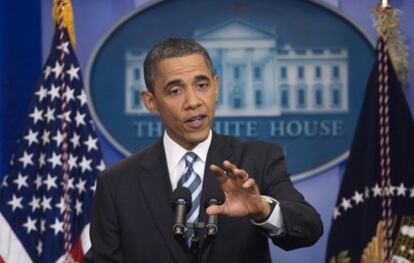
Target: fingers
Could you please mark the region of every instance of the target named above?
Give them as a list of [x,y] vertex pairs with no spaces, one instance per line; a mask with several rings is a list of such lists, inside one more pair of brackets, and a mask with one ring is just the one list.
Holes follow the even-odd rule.
[[211,166],[210,164],[210,169],[216,176],[219,181],[220,184],[223,184],[228,178],[226,172],[216,165],[212,164]]
[[222,176],[226,177],[227,175],[225,171],[218,166],[214,164],[210,165],[210,170],[218,176]]
[[226,171],[221,168],[218,166],[213,164],[210,166],[210,170],[217,176],[220,182],[220,183],[224,183],[228,178],[232,179],[236,179],[239,182],[244,183],[249,179],[249,175],[248,174],[245,170],[237,168],[238,167],[226,159],[223,163],[223,165],[226,170]]
[[230,172],[233,172],[233,170],[237,169],[237,166],[230,162],[231,161],[226,160],[224,162],[223,160],[223,165],[226,169],[227,170]]
[[220,205],[213,205],[209,206],[206,210],[206,213],[209,215],[214,215],[223,214],[224,210],[224,206]]
[[243,184],[242,187],[246,189],[256,187],[256,183],[254,179],[252,178],[247,179]]
[[226,159],[223,163],[223,166],[227,169],[229,173],[228,172],[229,177],[236,179],[243,183],[247,181],[249,179],[249,175],[248,174],[245,170],[237,168],[238,167]]

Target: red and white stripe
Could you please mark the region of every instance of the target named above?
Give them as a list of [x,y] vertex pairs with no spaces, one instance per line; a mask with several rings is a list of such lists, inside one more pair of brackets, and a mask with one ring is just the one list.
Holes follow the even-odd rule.
[[[10,226],[1,213],[0,214],[0,231],[1,235],[0,244],[0,263],[31,263],[32,260],[15,234]],[[91,246],[89,235],[89,224],[84,227],[84,228],[74,247],[71,249],[70,254],[74,260],[79,261],[85,253]],[[67,258],[66,252],[55,262],[59,263],[64,262]]]

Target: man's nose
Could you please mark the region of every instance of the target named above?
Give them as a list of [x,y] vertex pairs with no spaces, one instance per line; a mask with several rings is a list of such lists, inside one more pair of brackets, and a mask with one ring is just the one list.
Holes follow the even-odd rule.
[[186,108],[195,108],[201,105],[201,101],[199,95],[195,90],[194,88],[188,88],[185,95],[185,103]]

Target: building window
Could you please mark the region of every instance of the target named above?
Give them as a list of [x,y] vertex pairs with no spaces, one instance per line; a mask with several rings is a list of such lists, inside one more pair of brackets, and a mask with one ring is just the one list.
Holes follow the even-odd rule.
[[134,107],[140,107],[141,105],[140,95],[140,91],[138,85],[135,85],[131,87],[133,96],[133,101]]
[[134,79],[136,80],[140,80],[141,79],[140,68],[138,67],[139,68],[135,68],[134,71]]
[[319,84],[316,84],[314,87],[314,105],[317,107],[322,107],[323,105],[323,85]]
[[299,66],[298,68],[298,72],[296,73],[298,73],[297,77],[299,78],[297,79],[303,79],[304,77],[304,68],[303,66]]
[[282,55],[288,55],[289,54],[289,50],[284,49],[286,50],[282,49],[278,49],[277,52],[277,54]]
[[235,68],[234,66],[233,75],[234,79],[239,79],[240,77],[240,68],[236,66]]
[[300,84],[296,86],[296,106],[299,108],[305,108],[306,106],[306,85],[302,84]]
[[312,53],[317,55],[321,55],[325,52],[324,51],[323,49],[314,49],[313,48]]
[[316,66],[315,69],[315,78],[317,79],[321,79],[322,75],[322,70],[320,66]]
[[339,66],[333,66],[332,69],[332,78],[335,79],[339,79],[340,75],[340,73]]
[[341,90],[342,86],[339,84],[332,84],[331,87],[331,95],[332,107],[337,108],[341,107],[341,101],[342,99],[341,94]]
[[280,77],[282,80],[286,80],[287,78],[287,68],[284,66],[280,68]]
[[233,100],[233,108],[239,109],[240,107],[241,109],[241,98],[239,97],[234,97]]
[[282,108],[287,109],[288,109],[290,104],[289,101],[289,94],[290,86],[285,84],[280,86],[281,94],[281,104]]
[[258,66],[256,67],[254,67],[254,80],[261,80],[262,78],[262,68]]
[[244,105],[244,96],[243,91],[239,85],[235,85],[231,93],[230,98],[231,102],[231,106],[236,109],[242,108]]
[[261,106],[263,102],[262,99],[262,90],[256,89],[255,92],[255,105],[257,106]]

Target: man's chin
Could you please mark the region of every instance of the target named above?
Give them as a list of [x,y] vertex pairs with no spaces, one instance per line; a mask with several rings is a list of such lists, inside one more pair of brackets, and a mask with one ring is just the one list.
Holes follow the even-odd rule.
[[193,145],[194,145],[194,147],[200,143],[201,143],[207,139],[209,134],[209,130],[206,132],[201,132],[198,134],[190,134],[192,135],[188,137],[188,142]]

